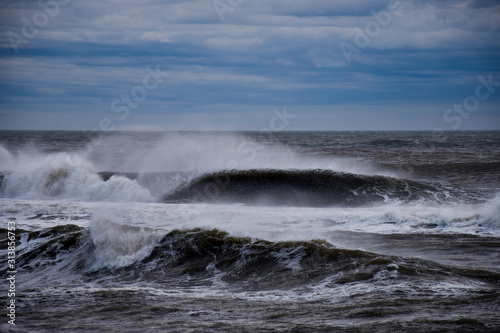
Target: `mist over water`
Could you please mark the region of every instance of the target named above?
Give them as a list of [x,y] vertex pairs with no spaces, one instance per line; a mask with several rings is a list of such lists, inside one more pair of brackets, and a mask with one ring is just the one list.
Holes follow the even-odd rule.
[[[29,331],[77,330],[76,326],[97,332],[111,328],[132,317],[156,328],[175,321],[175,330],[185,332],[210,322],[207,331],[235,331],[257,325],[272,330],[305,327],[313,332],[323,327],[342,332],[358,328],[365,332],[409,329],[490,331],[499,327],[500,241],[500,132],[456,132],[437,139],[427,132],[299,132],[281,133],[142,132],[94,133],[66,132],[0,132],[0,218],[3,224],[15,220],[18,231],[18,285],[24,296],[19,296],[19,319]],[[144,310],[130,313],[113,304],[125,299]],[[63,311],[68,319],[43,326],[45,316],[62,316]],[[39,300],[48,298],[55,306],[41,310]],[[69,304],[76,310],[69,314],[59,304]],[[230,312],[239,307],[251,309],[251,313]],[[94,326],[85,326],[86,318],[92,318]],[[94,299],[95,310],[84,305]],[[427,312],[440,314],[429,320]],[[110,311],[110,316],[102,317],[102,310]],[[277,310],[269,318],[269,307]]]
[[7,195],[13,197],[25,196],[33,198],[55,197],[68,198],[79,198],[102,200],[121,200],[118,191],[122,192],[123,200],[149,200],[145,194],[134,196],[130,192],[141,192],[139,188],[133,189],[133,184],[126,179],[114,177],[111,184],[100,184],[96,176],[98,172],[109,171],[115,173],[136,173],[140,174],[177,172],[177,182],[167,176],[162,179],[164,187],[162,194],[160,189],[153,189],[154,194],[159,195],[167,193],[181,181],[186,182],[197,176],[207,173],[228,170],[271,169],[321,169],[368,174],[372,173],[385,174],[381,169],[378,173],[369,163],[350,158],[328,159],[305,157],[283,144],[260,142],[254,138],[234,133],[172,133],[151,135],[138,133],[128,134],[123,133],[101,137],[97,137],[74,151],[61,146],[59,151],[53,146],[48,152],[43,142],[27,141],[11,153],[5,147],[1,147],[2,161],[1,169],[5,172],[13,171],[8,177],[7,187],[3,189]]

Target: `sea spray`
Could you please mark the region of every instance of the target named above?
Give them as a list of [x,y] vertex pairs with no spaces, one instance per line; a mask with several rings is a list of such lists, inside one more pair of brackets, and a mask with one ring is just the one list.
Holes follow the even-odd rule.
[[94,214],[90,224],[90,233],[95,249],[96,262],[92,266],[93,269],[104,267],[114,268],[118,268],[130,265],[139,261],[149,254],[160,237],[158,231],[150,228],[138,227],[131,226],[123,223],[124,216],[115,211],[110,209],[101,209]]
[[136,181],[121,177],[114,177],[105,183],[96,173],[93,163],[83,158],[77,153],[55,153],[43,154],[38,152],[33,154],[20,153],[11,172],[4,174],[2,184],[2,195],[9,197],[34,198],[38,199],[49,198],[74,199],[116,201],[138,201],[142,202],[154,200],[148,190],[140,187]]

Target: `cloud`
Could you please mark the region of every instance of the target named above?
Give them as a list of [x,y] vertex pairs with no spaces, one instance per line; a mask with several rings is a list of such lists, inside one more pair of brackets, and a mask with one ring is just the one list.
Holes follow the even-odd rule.
[[[141,128],[147,116],[158,117],[162,113],[171,117],[183,115],[191,119],[204,108],[217,115],[216,105],[232,105],[231,112],[244,112],[241,127],[245,127],[245,119],[251,119],[251,108],[260,105],[297,105],[302,110],[314,109],[319,105],[330,105],[332,111],[325,111],[325,121],[333,121],[329,112],[342,112],[335,106],[347,104],[354,120],[370,104],[422,105],[422,109],[437,102],[451,104],[473,92],[479,75],[494,74],[495,80],[500,81],[500,48],[497,42],[500,36],[500,8],[495,1],[400,1],[398,9],[391,12],[388,24],[380,25],[380,15],[384,16],[395,2],[383,1],[278,0],[274,1],[243,0],[220,20],[212,1],[201,0],[179,1],[73,1],[63,4],[62,0],[1,2],[0,41],[0,74],[1,80],[0,128],[14,127],[15,109],[21,114],[43,112],[64,113],[70,123],[72,110],[79,110],[73,117],[81,122],[82,112],[103,117],[117,117],[109,110],[112,101],[141,84],[148,67],[159,66],[171,75],[134,108],[136,116],[127,118],[129,128]],[[40,4],[58,1],[58,12],[49,16]],[[340,47],[341,43],[355,47],[349,62]],[[21,38],[17,54],[12,47],[12,35]],[[29,24],[34,25],[37,33],[27,37],[25,33]],[[500,93],[494,93],[487,102],[500,103]],[[404,118],[407,108],[398,111],[388,108]],[[318,112],[317,127],[324,127]],[[441,121],[441,114],[435,114],[435,122]],[[9,117],[2,117],[2,113],[9,111]],[[238,127],[236,120],[230,124]]]

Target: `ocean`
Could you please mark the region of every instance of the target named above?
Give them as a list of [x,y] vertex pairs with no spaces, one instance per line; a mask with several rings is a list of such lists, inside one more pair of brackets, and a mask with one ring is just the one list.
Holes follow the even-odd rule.
[[2,287],[2,331],[20,332],[499,332],[500,324],[500,131],[414,132],[130,132],[0,131],[0,208]]

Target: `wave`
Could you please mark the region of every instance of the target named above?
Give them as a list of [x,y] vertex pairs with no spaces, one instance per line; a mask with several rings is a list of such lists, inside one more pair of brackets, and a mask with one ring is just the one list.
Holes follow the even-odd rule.
[[163,197],[163,202],[205,202],[240,203],[260,205],[308,206],[313,207],[336,206],[357,206],[387,202],[388,200],[407,201],[427,199],[438,200],[445,199],[450,192],[436,186],[425,184],[414,181],[382,176],[370,176],[336,172],[329,170],[232,170],[206,174],[193,180],[187,185]]
[[307,170],[315,168],[362,173],[377,173],[369,164],[359,160],[353,164],[351,159],[337,158],[306,158],[292,149],[278,143],[268,144],[256,141],[250,137],[236,134],[174,133],[146,136],[139,134],[118,134],[87,142],[82,138],[68,136],[69,143],[60,138],[55,141],[49,140],[36,143],[12,145],[9,151],[0,144],[0,196],[12,198],[44,199],[50,198],[116,201],[159,201],[165,193],[170,193],[188,183],[194,178],[207,173],[230,169],[246,170],[253,169],[270,169],[283,170],[294,168]]
[[[500,283],[500,274],[490,271],[449,267],[421,259],[378,254],[365,251],[338,248],[324,240],[270,242],[265,240],[234,236],[217,229],[204,229],[174,230],[162,235],[155,229],[134,227],[101,221],[96,228],[83,228],[72,225],[65,225],[32,232],[17,230],[24,242],[18,246],[19,256],[17,261],[19,269],[26,276],[41,276],[45,273],[53,279],[78,274],[89,280],[100,279],[131,282],[147,282],[164,284],[177,283],[182,279],[196,285],[202,283],[224,283],[238,289],[249,290],[287,289],[327,280],[330,285],[339,285],[357,282],[395,281],[421,279],[428,283],[445,280],[452,276],[454,280],[472,279],[478,282],[496,284]],[[0,234],[8,232],[2,228]]]
[[94,201],[123,201],[179,203],[230,203],[267,206],[328,207],[333,206],[356,207],[369,205],[420,201],[433,203],[450,202],[479,203],[485,200],[482,194],[467,193],[456,188],[435,183],[429,183],[378,175],[366,175],[338,172],[326,169],[269,169],[227,170],[209,173],[186,171],[149,172],[145,173],[136,172],[94,171],[93,167],[80,159],[76,162],[64,154],[45,161],[37,166],[9,172],[0,172],[0,194],[6,197],[43,199],[47,198],[72,199],[80,199]]
[[[31,199],[71,199],[93,201],[151,202],[186,203],[194,202],[315,207],[343,206],[350,207],[369,206],[377,204],[423,201],[435,203],[448,202],[481,203],[490,199],[498,191],[495,187],[488,192],[472,185],[464,190],[463,185],[469,178],[477,185],[485,175],[490,186],[498,163],[478,165],[478,172],[472,173],[466,171],[473,168],[475,164],[459,166],[456,171],[429,165],[414,168],[414,174],[406,176],[383,172],[394,167],[387,165],[380,168],[360,158],[352,159],[306,157],[285,146],[261,144],[248,137],[218,134],[213,136],[203,134],[171,134],[153,139],[121,135],[108,137],[97,143],[88,144],[85,149],[60,152],[30,150],[22,146],[16,151],[10,152],[0,145],[0,189],[0,197]],[[420,177],[426,172],[435,175],[449,174],[444,177]],[[444,186],[442,178],[460,180]],[[79,146],[85,146],[85,142],[80,142]]]
[[46,198],[73,198],[91,200],[126,201],[155,201],[154,196],[168,203],[210,202],[229,203],[241,203],[255,205],[308,206],[312,207],[337,206],[357,206],[387,202],[389,200],[403,201],[445,197],[441,190],[434,186],[411,181],[381,176],[367,176],[336,172],[329,170],[270,170],[264,169],[242,170],[232,170],[203,174],[188,172],[155,172],[149,173],[104,171],[95,173],[90,166],[72,163],[62,157],[33,168],[12,172],[0,173],[0,190],[9,197]]
[[86,161],[76,154],[66,153],[58,153],[31,159],[31,163],[21,163],[17,170],[0,172],[0,195],[13,198],[34,198],[38,199],[55,198],[64,199],[68,198],[95,201],[127,201],[148,202],[155,201],[149,191],[137,184],[137,181],[122,177],[110,177],[106,182],[94,171],[94,167],[90,162]]

